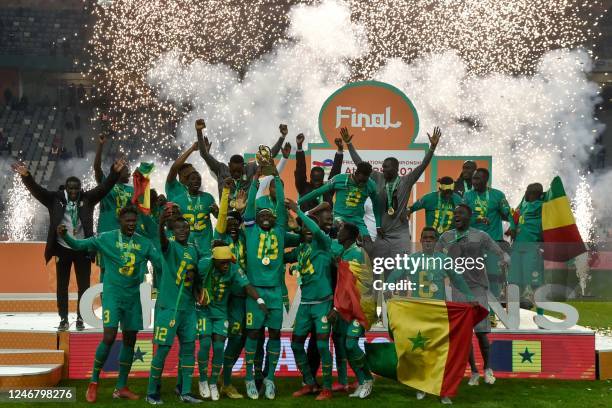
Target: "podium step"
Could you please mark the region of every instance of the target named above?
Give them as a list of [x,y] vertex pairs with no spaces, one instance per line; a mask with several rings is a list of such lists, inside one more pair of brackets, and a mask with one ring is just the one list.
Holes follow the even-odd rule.
[[58,336],[56,332],[44,331],[33,331],[29,330],[15,331],[0,330],[0,349],[36,349],[57,350],[58,346]]
[[60,381],[62,377],[63,364],[25,364],[23,365],[16,365],[6,366],[0,365],[0,389],[19,388],[39,388],[56,386]]
[[64,362],[64,350],[32,349],[0,349],[0,366],[20,366],[36,364],[58,364],[62,365]]

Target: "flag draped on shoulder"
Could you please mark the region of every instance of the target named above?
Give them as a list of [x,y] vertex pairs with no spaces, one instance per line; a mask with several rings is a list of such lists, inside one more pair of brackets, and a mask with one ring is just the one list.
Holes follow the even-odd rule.
[[373,372],[392,378],[393,374],[389,369],[389,365],[396,363],[395,378],[400,382],[414,388],[434,395],[451,397],[455,395],[458,387],[464,375],[472,339],[473,327],[489,314],[481,305],[434,300],[394,299],[387,303],[389,329],[394,340],[394,348],[384,343],[366,344],[367,360]]
[[133,175],[134,193],[132,199],[132,204],[136,205],[141,212],[147,215],[151,213],[150,192],[150,175],[154,167],[153,163],[142,162],[134,172]]
[[569,260],[585,252],[586,248],[580,234],[560,177],[556,176],[552,181],[549,189],[545,194],[544,201],[542,205],[542,223],[544,247],[544,259],[551,261],[564,262]]
[[336,289],[334,293],[334,306],[345,321],[357,320],[367,331],[376,320],[376,301],[373,289],[373,274],[371,264],[369,258],[363,249],[365,259],[365,263],[361,263],[353,261],[348,262],[343,260],[339,261],[337,271],[337,282]]

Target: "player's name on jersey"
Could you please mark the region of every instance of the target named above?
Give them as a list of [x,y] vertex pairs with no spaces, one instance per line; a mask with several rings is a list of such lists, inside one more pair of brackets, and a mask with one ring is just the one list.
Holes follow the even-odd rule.
[[141,245],[137,243],[133,243],[127,242],[122,243],[118,241],[115,243],[115,247],[118,248],[130,250],[131,249],[137,250],[141,250]]
[[[367,128],[381,128],[385,129],[394,128],[399,128],[403,122],[400,121],[392,122],[391,117],[391,107],[388,105],[383,113],[373,113],[369,114],[365,113],[358,113],[356,108],[349,106],[336,106],[336,128],[341,127],[344,119],[350,119],[350,125],[354,128],[362,128],[363,131]],[[350,115],[342,112],[351,112]]]

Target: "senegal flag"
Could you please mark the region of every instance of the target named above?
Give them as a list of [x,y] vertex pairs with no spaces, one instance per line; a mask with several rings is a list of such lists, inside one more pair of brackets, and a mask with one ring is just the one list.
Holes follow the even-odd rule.
[[544,259],[551,261],[561,262],[565,262],[587,251],[578,229],[567,197],[561,179],[557,176],[552,180],[550,188],[545,194],[544,201],[542,207],[542,223],[544,247]]
[[365,261],[363,264],[353,261],[349,262],[342,260],[338,263],[337,274],[337,282],[336,289],[334,293],[334,306],[343,319],[349,321],[357,320],[367,331],[376,320],[376,301],[374,294],[372,285],[373,281],[373,274],[370,262],[368,256],[362,248]]
[[[488,315],[488,311],[479,305],[474,304],[428,300],[406,299],[393,299],[387,303],[389,327],[395,343],[395,350],[397,362],[396,379],[406,385],[430,394],[450,397],[454,396],[464,375],[472,340],[473,327]],[[393,361],[393,355],[386,359],[379,355],[378,361]],[[375,373],[377,363],[370,366]],[[369,354],[367,362],[372,362]]]
[[133,175],[134,193],[132,199],[132,204],[136,205],[141,212],[148,215],[151,211],[150,196],[150,180],[149,178],[154,166],[153,163],[142,162],[134,172]]

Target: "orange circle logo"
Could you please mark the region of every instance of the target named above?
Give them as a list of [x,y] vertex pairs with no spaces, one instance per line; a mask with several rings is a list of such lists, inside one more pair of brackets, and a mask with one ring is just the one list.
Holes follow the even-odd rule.
[[330,144],[339,136],[340,128],[347,127],[350,134],[354,134],[359,140],[359,148],[380,150],[393,149],[406,149],[417,134],[419,125],[418,116],[413,104],[403,92],[390,84],[374,81],[364,81],[347,84],[331,95],[322,106],[319,116],[319,129],[323,140]]

